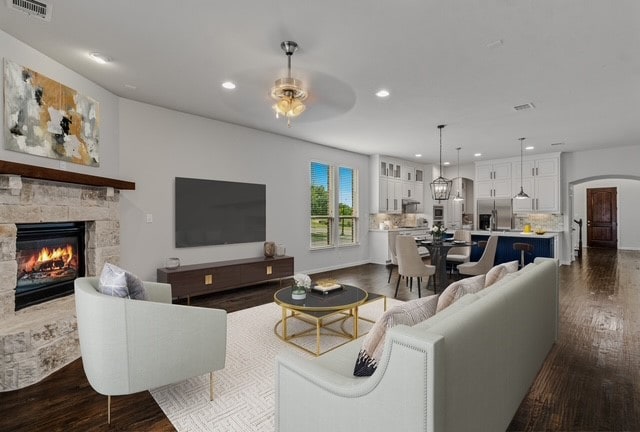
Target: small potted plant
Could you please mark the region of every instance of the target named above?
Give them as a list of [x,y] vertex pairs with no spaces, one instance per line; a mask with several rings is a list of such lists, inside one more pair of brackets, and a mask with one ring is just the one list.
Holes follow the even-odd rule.
[[446,230],[448,229],[441,224],[437,224],[432,226],[431,230],[432,238],[434,243],[442,243]]
[[293,283],[291,295],[292,299],[297,300],[303,300],[306,298],[307,290],[309,290],[311,286],[311,279],[308,275],[299,273],[293,276]]

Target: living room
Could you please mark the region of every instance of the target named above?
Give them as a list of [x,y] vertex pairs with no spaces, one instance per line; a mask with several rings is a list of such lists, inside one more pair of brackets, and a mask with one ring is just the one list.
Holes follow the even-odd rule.
[[[119,190],[119,263],[144,280],[156,280],[156,270],[165,266],[168,257],[178,256],[183,265],[262,256],[263,242],[207,247],[176,249],[174,243],[173,195],[175,177],[184,177],[266,184],[267,239],[286,246],[286,254],[295,257],[295,273],[317,273],[366,264],[370,261],[368,229],[370,185],[370,151],[350,151],[331,141],[316,142],[310,134],[308,138],[289,137],[286,123],[273,119],[282,132],[273,133],[195,114],[186,106],[163,107],[139,101],[134,90],[126,88],[114,93],[49,55],[12,36],[14,26],[34,26],[32,17],[4,9],[0,23],[0,45],[4,58],[33,69],[99,101],[100,105],[100,167],[88,167],[6,150],[4,145],[0,146],[0,159],[25,164],[135,182],[135,190]],[[573,213],[571,192],[573,187],[587,181],[611,179],[639,180],[637,165],[640,148],[634,110],[630,109],[626,115],[614,114],[604,129],[615,146],[604,143],[583,149],[562,150],[560,189],[565,231],[562,261],[566,264],[572,263],[574,246],[571,232]],[[316,250],[309,249],[309,164],[312,160],[353,167],[359,174],[359,213],[362,219],[358,245]],[[186,73],[176,77],[166,92],[178,94],[186,86],[214,87],[207,70],[200,70],[198,74]],[[423,128],[424,139],[429,142],[429,166],[438,165],[436,120]],[[216,83],[210,96],[224,101],[230,113],[240,109]],[[284,34],[260,45],[275,46],[272,53],[277,67],[284,65],[285,57],[278,49]],[[628,249],[640,249],[639,231],[627,226]],[[455,138],[455,124],[445,129],[444,141],[450,159],[454,156],[453,148],[458,144],[448,141],[449,129]],[[271,117],[270,102],[266,96],[263,106],[245,107],[244,115],[251,116],[254,110],[265,109]],[[627,87],[625,101],[637,102],[637,95]],[[307,58],[313,56],[313,46],[304,47],[304,40],[299,40]],[[622,200],[629,202],[638,189],[635,185]],[[305,124],[301,117],[300,123],[293,121],[292,128],[304,131]],[[359,141],[358,131],[339,139]],[[517,134],[501,144],[517,146]],[[457,118],[441,118],[445,122],[465,122],[462,115]],[[114,74],[124,64],[96,74]],[[389,148],[372,152],[392,154],[394,144],[389,144]],[[272,81],[272,76],[265,76],[265,96]],[[455,177],[455,167],[444,171],[448,177]],[[135,84],[142,92],[145,79],[141,78]],[[637,26],[624,29],[637,37]],[[469,156],[465,163],[467,171],[474,163]],[[627,65],[638,65],[634,53]],[[598,129],[597,125],[585,124],[584,129]],[[604,94],[606,86],[594,82]],[[312,106],[302,116],[313,115]],[[160,49],[148,43],[148,50]],[[294,72],[299,58],[294,56]],[[627,69],[617,72],[627,77]],[[634,11],[635,6],[627,5],[628,11]],[[385,51],[392,52],[394,47],[386,47]],[[247,56],[261,54],[248,51]],[[347,53],[343,53],[346,68]],[[638,212],[637,206],[628,211]]]

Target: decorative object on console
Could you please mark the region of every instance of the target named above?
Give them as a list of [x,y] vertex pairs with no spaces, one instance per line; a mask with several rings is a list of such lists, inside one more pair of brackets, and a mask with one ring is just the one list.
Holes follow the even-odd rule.
[[168,257],[166,261],[165,268],[170,269],[175,269],[179,267],[180,265],[180,259],[176,257]]
[[434,180],[430,183],[431,190],[433,199],[439,201],[444,200],[448,200],[450,196],[452,185],[452,181],[447,179],[442,176],[442,129],[447,125],[437,125],[440,132],[440,147],[439,170],[439,177]]
[[291,295],[292,299],[297,300],[305,300],[307,292],[311,286],[311,280],[309,276],[305,274],[299,273],[294,275]]
[[281,244],[277,244],[276,247],[276,251],[275,255],[278,256],[284,256],[286,253],[286,248],[285,246]]
[[143,282],[136,276],[129,272],[114,265],[109,263],[105,263],[99,279],[99,292],[106,295],[123,298],[128,298],[138,300],[147,300],[148,298]]
[[99,106],[97,101],[35,71],[5,59],[4,65],[5,113],[5,149],[95,167],[99,167]]
[[276,253],[276,245],[273,241],[268,241],[264,243],[264,255],[267,257],[273,257]]
[[288,66],[287,77],[276,80],[274,86],[271,90],[270,95],[276,102],[272,107],[276,113],[276,117],[283,116],[286,118],[288,127],[291,127],[291,118],[296,117],[303,113],[306,107],[303,101],[307,100],[308,93],[301,80],[296,79],[291,77],[291,58],[293,54],[298,48],[298,44],[293,41],[282,41],[281,48],[287,56]]
[[429,318],[435,314],[438,301],[438,295],[433,295],[428,297],[412,300],[388,309],[375,324],[364,340],[356,361],[353,374],[356,376],[370,376],[374,373],[383,350],[387,330],[390,328],[400,324],[412,326]]
[[524,138],[519,138],[520,144],[520,148],[521,152],[520,159],[521,164],[520,171],[521,183],[520,192],[513,197],[516,199],[526,199],[531,198],[524,192],[523,187],[523,141],[526,139],[523,137]]

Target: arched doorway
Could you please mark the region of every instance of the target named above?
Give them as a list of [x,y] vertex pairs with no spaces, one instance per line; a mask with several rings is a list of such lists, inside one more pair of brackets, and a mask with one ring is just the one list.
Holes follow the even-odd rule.
[[[615,214],[611,217],[616,229],[613,247],[620,249],[640,250],[640,232],[637,228],[637,222],[640,218],[640,203],[638,199],[640,195],[640,176],[610,175],[604,175],[580,179],[569,183],[571,203],[570,209],[571,225],[574,229],[572,233],[572,247],[577,251],[580,234],[578,227],[573,221],[583,219],[582,229],[583,247],[587,246],[589,231],[588,203],[587,190],[596,190],[596,194],[600,194],[599,199],[606,199],[602,193],[607,194],[603,191],[597,191],[603,189],[615,189]],[[591,246],[600,246],[597,241]]]

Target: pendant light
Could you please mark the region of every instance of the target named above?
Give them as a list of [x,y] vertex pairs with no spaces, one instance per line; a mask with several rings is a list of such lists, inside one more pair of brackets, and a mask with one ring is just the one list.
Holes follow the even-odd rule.
[[526,139],[523,137],[524,138],[519,138],[520,142],[521,152],[521,184],[520,191],[516,196],[515,194],[514,199],[526,199],[530,198],[523,190],[523,141]]
[[460,168],[459,155],[461,148],[462,147],[458,147],[456,148],[457,152],[457,158],[458,174],[457,178],[460,183],[460,187],[459,185],[456,196],[453,199],[454,202],[459,202],[464,201],[464,199],[460,194],[460,188],[462,184],[462,180],[460,177]]
[[439,200],[437,201],[445,200],[449,199],[452,186],[452,181],[447,179],[442,176],[442,130],[446,125],[442,124],[437,126],[440,132],[440,146],[439,173],[439,177],[432,181],[430,185],[433,200]]
[[291,119],[297,117],[305,111],[306,107],[303,102],[307,99],[308,93],[302,81],[291,76],[291,58],[293,54],[298,48],[298,44],[293,41],[282,41],[281,48],[285,53],[287,57],[287,77],[276,80],[274,87],[272,87],[270,94],[275,103],[272,107],[276,114],[276,118],[282,116],[286,118],[288,127],[291,127]]

